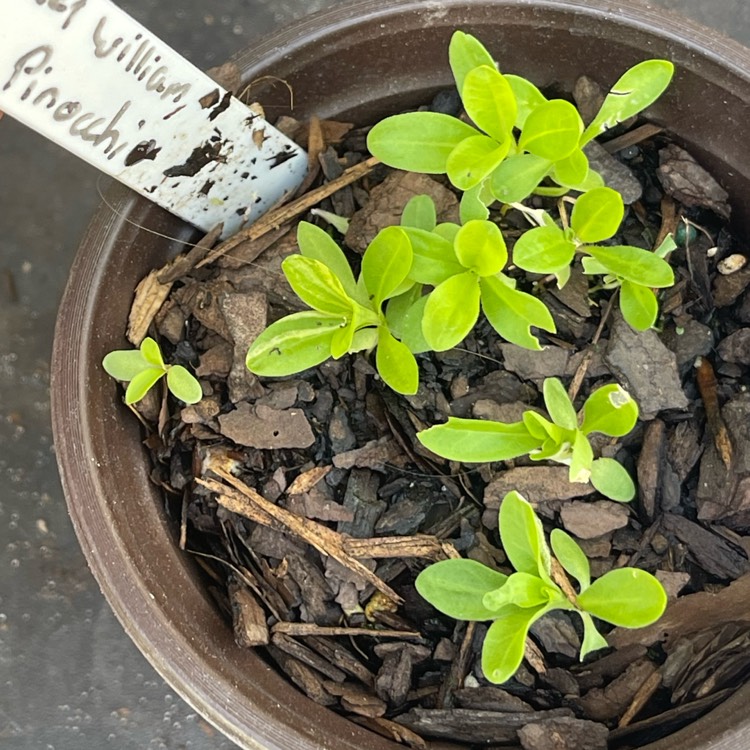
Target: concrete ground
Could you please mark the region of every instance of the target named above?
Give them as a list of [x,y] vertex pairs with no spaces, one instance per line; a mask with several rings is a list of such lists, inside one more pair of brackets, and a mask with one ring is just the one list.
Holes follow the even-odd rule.
[[[49,413],[49,361],[56,308],[78,240],[98,199],[98,174],[6,117],[0,123],[0,746],[5,750],[183,750],[227,750],[235,746],[197,716],[153,671],[122,631],[91,577],[68,519],[54,460]],[[201,68],[213,66],[253,39],[300,16],[337,4],[334,0],[199,0],[122,0],[119,4]],[[750,5],[743,0],[660,0],[654,3],[722,30],[750,45]]]

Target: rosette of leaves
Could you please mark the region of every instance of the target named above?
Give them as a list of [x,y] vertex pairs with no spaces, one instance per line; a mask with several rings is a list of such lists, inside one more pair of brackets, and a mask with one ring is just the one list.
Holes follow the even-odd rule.
[[246,365],[251,372],[263,376],[287,376],[318,365],[330,358],[338,359],[348,353],[376,350],[375,364],[382,380],[395,391],[405,394],[416,393],[418,386],[418,369],[415,357],[408,347],[392,334],[386,322],[383,305],[390,298],[401,294],[414,284],[407,276],[412,264],[412,251],[409,237],[401,227],[386,227],[377,234],[364,253],[359,278],[355,280],[351,267],[342,250],[326,232],[310,223],[300,222],[297,237],[300,254],[284,258],[282,269],[294,292],[311,309],[289,315],[269,325],[251,345],[246,356]]
[[541,225],[527,231],[519,237],[513,249],[513,261],[519,267],[530,272],[556,275],[560,286],[567,281],[575,254],[581,254],[584,274],[604,276],[603,288],[620,288],[619,306],[624,318],[635,330],[645,330],[654,325],[658,315],[658,302],[654,289],[670,287],[674,284],[674,272],[664,257],[677,246],[669,235],[655,252],[628,245],[607,246],[595,244],[615,236],[625,214],[623,200],[618,192],[606,187],[599,187],[577,197],[570,219],[570,227],[561,229],[547,213],[536,211],[532,212]]
[[635,484],[625,468],[614,459],[605,457],[595,458],[588,436],[596,432],[612,437],[623,437],[633,429],[638,417],[638,405],[619,384],[605,385],[592,392],[583,405],[580,419],[561,381],[556,378],[547,378],[543,385],[543,395],[548,417],[530,409],[524,413],[522,421],[509,423],[487,420],[450,417],[447,422],[416,433],[420,442],[431,451],[448,460],[477,463],[508,460],[524,455],[536,461],[548,460],[569,466],[569,482],[591,483],[600,493],[613,500],[627,502],[635,497]]
[[200,383],[184,366],[165,364],[158,343],[150,337],[145,337],[138,349],[113,351],[106,355],[102,362],[103,367],[110,376],[120,381],[128,383],[125,395],[125,403],[130,405],[141,400],[155,384],[165,376],[168,389],[175,397],[188,404],[199,403],[203,395]]
[[[413,287],[389,302],[386,315],[388,324],[414,352],[431,350],[440,351],[452,348],[465,338],[477,322],[481,309],[492,326],[507,341],[531,349],[541,349],[538,339],[530,332],[531,325],[552,332],[556,330],[552,316],[542,301],[532,295],[517,289],[513,279],[501,272],[509,259],[505,241],[497,225],[487,220],[471,220],[462,226],[451,223],[436,224],[434,202],[427,196],[415,196],[407,205],[402,216],[402,227],[410,239],[413,255],[412,265],[408,275],[416,283]],[[428,294],[423,294],[425,284],[435,288]]]
[[[637,568],[619,568],[609,572],[592,582],[589,561],[577,542],[564,531],[556,529],[551,532],[550,541],[558,566],[554,565],[541,522],[530,504],[516,492],[511,492],[503,499],[499,513],[499,528],[502,547],[515,572],[508,576],[476,561],[467,559],[450,559],[433,564],[420,573],[415,584],[419,593],[440,612],[459,620],[492,621],[484,640],[481,661],[485,677],[493,683],[503,683],[512,677],[521,665],[528,631],[535,621],[554,610],[568,610],[581,617],[584,635],[580,655],[582,661],[589,653],[609,646],[595,625],[593,617],[620,627],[635,628],[648,626],[660,618],[666,607],[667,597],[662,585],[653,575]],[[578,583],[577,593],[567,578],[566,573]]]
[[446,114],[431,112],[414,112],[392,116],[376,124],[368,136],[368,147],[371,153],[390,166],[409,171],[434,174],[446,174],[454,186],[465,193],[462,203],[462,220],[487,217],[487,206],[496,200],[506,203],[520,202],[539,188],[548,177],[558,188],[540,188],[543,193],[561,195],[571,189],[581,191],[604,185],[601,176],[590,168],[583,146],[602,132],[640,112],[654,102],[668,86],[675,66],[665,60],[646,60],[629,69],[613,86],[593,121],[586,128],[574,104],[562,99],[548,100],[534,84],[519,76],[500,73],[488,50],[472,35],[456,30],[449,45],[449,63],[465,110],[473,125]]

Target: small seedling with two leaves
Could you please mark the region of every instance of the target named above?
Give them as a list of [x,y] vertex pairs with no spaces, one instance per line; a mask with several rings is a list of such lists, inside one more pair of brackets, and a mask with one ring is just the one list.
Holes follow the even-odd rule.
[[581,483],[589,482],[601,493],[614,501],[629,502],[635,495],[635,484],[625,468],[614,459],[603,457],[595,458],[588,436],[592,433],[600,433],[612,437],[622,437],[632,430],[638,418],[638,407],[632,397],[617,384],[605,385],[594,391],[584,402],[581,422],[562,383],[557,378],[547,378],[543,385],[543,396],[549,419],[532,410],[524,412],[522,421],[513,423],[450,417],[446,423],[434,426],[418,433],[417,437],[425,447],[446,459],[474,463],[500,461],[527,455],[534,461],[549,460],[569,466],[569,481]]
[[[582,147],[606,130],[644,110],[662,94],[672,78],[674,66],[666,60],[646,60],[629,69],[613,86],[593,121],[586,128],[575,106],[562,99],[548,100],[534,84],[519,76],[500,73],[491,55],[476,38],[458,30],[452,37],[449,48],[449,61],[464,108],[473,125],[446,114],[430,112],[416,112],[392,116],[378,123],[368,134],[368,147],[371,153],[390,166],[409,171],[447,175],[454,186],[465,193],[462,203],[462,220],[487,217],[487,206],[496,200],[507,204],[522,201],[534,192],[551,195],[563,195],[569,190],[585,191],[604,184],[600,175],[591,169]],[[552,187],[539,187],[548,178],[556,184]]]
[[611,238],[619,228],[624,215],[624,203],[619,193],[607,187],[599,187],[583,194],[576,199],[570,219],[570,227],[561,229],[545,211],[527,209],[521,205],[514,205],[539,225],[520,236],[513,249],[513,261],[519,267],[529,272],[556,275],[561,288],[569,277],[571,266],[577,253],[581,254],[584,273],[588,275],[604,275],[603,288],[620,288],[619,304],[623,317],[635,330],[646,330],[655,324],[658,313],[658,302],[653,289],[671,287],[674,283],[674,273],[665,258],[676,246],[670,234],[654,252],[628,245],[608,246],[594,244]]
[[[589,562],[581,548],[570,535],[559,529],[552,530],[550,541],[555,563],[546,542],[541,522],[530,504],[514,491],[503,498],[499,513],[499,531],[504,552],[516,572],[508,576],[478,562],[467,559],[450,559],[433,564],[420,573],[416,580],[417,591],[439,611],[457,620],[493,621],[486,634],[482,650],[482,669],[486,678],[496,684],[504,683],[513,676],[522,663],[528,631],[535,621],[554,610],[565,610],[577,613],[581,617],[584,633],[580,654],[581,661],[590,653],[609,645],[597,629],[593,617],[620,627],[637,628],[652,624],[663,614],[667,601],[666,593],[657,579],[647,572],[633,568],[621,568],[610,571],[592,583]],[[577,594],[565,574],[569,574],[578,584]]]
[[166,376],[167,387],[175,397],[188,404],[193,404],[202,400],[203,392],[199,382],[183,365],[169,365],[164,363],[161,351],[156,341],[147,336],[142,342],[139,349],[127,350],[118,350],[111,352],[104,357],[102,364],[106,372],[113,378],[128,383],[125,396],[125,403],[130,405],[140,401],[159,380]]
[[[537,350],[541,348],[537,338],[530,331],[531,325],[554,333],[555,325],[549,310],[540,299],[515,288],[515,280],[501,272],[509,259],[503,234],[495,223],[484,220],[470,220],[462,226],[451,223],[436,224],[434,203],[427,195],[413,197],[405,208],[402,218],[402,227],[411,241],[413,260],[408,276],[416,283],[409,290],[389,302],[386,317],[391,330],[415,352],[431,350],[443,351],[454,347],[467,336],[476,323],[481,309],[492,326],[504,339],[520,346]],[[425,284],[435,288],[428,294],[423,294]]]
[[359,278],[355,280],[350,264],[336,242],[323,230],[307,222],[300,222],[297,238],[301,254],[288,256],[282,263],[283,272],[297,296],[312,309],[289,315],[271,324],[255,340],[247,352],[246,365],[250,371],[260,376],[287,376],[318,365],[330,358],[338,359],[348,353],[376,349],[376,367],[383,381],[395,391],[406,394],[416,393],[418,386],[418,367],[414,355],[406,345],[392,335],[387,323],[383,306],[386,301],[407,291],[415,283],[408,277],[413,255],[409,236],[399,227],[385,227],[372,241],[363,255]]

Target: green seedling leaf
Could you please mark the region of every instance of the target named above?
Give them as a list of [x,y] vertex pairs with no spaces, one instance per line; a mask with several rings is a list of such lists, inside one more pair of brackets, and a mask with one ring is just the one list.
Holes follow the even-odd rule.
[[299,298],[310,307],[317,311],[348,318],[352,314],[353,301],[347,294],[338,278],[324,263],[313,258],[297,255],[290,255],[282,261],[282,269],[290,285]]
[[446,162],[446,172],[452,184],[461,191],[469,190],[477,186],[500,164],[507,155],[510,145],[510,138],[500,143],[488,136],[480,134],[467,138],[459,143],[451,152]]
[[519,147],[536,155],[554,162],[564,159],[579,147],[579,140],[583,130],[583,123],[575,107],[567,101],[556,99],[541,104],[531,111],[526,119],[519,143]]
[[584,592],[578,596],[578,603],[580,607],[595,617],[615,625],[630,628],[644,627],[658,620],[666,608],[667,596],[660,582],[651,574],[635,568],[621,568],[610,571],[596,581]]
[[498,168],[491,175],[491,190],[496,199],[505,203],[516,203],[522,201],[530,195],[550,171],[553,163],[548,159],[529,153],[523,153],[510,156],[502,162]]
[[583,420],[581,429],[584,434],[599,432],[611,437],[621,437],[628,434],[635,426],[639,413],[638,406],[634,399],[619,384],[609,384],[599,388],[588,397],[583,406]]
[[529,114],[539,106],[547,102],[547,99],[535,85],[526,79],[512,74],[505,74],[505,78],[512,90],[515,96],[517,104],[517,114],[515,122],[515,127],[522,130]]
[[447,423],[437,425],[417,433],[417,437],[424,446],[436,454],[450,460],[465,462],[480,463],[508,460],[528,453],[541,444],[540,440],[529,433],[523,422],[509,423],[450,417]]
[[532,410],[528,410],[523,413],[523,421],[529,432],[541,441],[551,440],[558,444],[563,442],[566,431],[548,420],[540,414]]
[[321,218],[343,236],[348,232],[350,221],[345,217],[323,209],[315,208],[310,209],[310,213],[317,217]]
[[599,112],[583,134],[581,141],[583,145],[611,127],[641,112],[658,98],[668,86],[674,73],[674,65],[667,60],[653,59],[641,62],[630,69],[616,82],[605,99]]
[[620,502],[629,502],[635,497],[636,489],[633,481],[626,469],[614,459],[604,457],[593,460],[590,481],[597,491],[610,499]]
[[[612,274],[621,279],[650,287],[661,288],[671,287],[674,283],[674,274],[668,263],[651,252],[640,248],[629,246],[613,246],[609,247],[597,246],[587,246],[584,250],[588,253]],[[584,265],[585,273],[589,272]]]
[[624,205],[621,195],[616,191],[607,187],[600,187],[585,193],[577,199],[571,216],[570,226],[582,243],[596,243],[612,237],[616,232],[620,225],[624,216]]
[[575,254],[576,246],[574,242],[567,238],[564,232],[557,227],[544,226],[534,228],[527,231],[518,239],[513,249],[513,262],[522,269],[534,273],[555,273],[570,265]]
[[666,259],[670,253],[674,251],[678,246],[672,234],[668,234],[659,246],[659,247],[654,250],[654,254],[658,257]]
[[431,174],[441,174],[446,172],[448,157],[455,147],[463,140],[479,134],[476,129],[456,118],[445,114],[429,112],[415,112],[397,115],[386,118],[375,125],[368,134],[367,144],[370,152],[388,166],[408,171]]
[[376,353],[376,367],[383,381],[393,390],[404,395],[412,395],[417,392],[419,383],[418,365],[414,356],[406,344],[399,341],[392,336],[385,326],[381,326]]
[[414,195],[407,203],[402,213],[401,220],[401,225],[405,227],[410,227],[426,231],[431,232],[435,229],[437,221],[435,204],[432,198],[427,195]]
[[501,144],[509,143],[512,137],[511,133],[517,116],[517,105],[513,91],[503,75],[499,73],[493,64],[480,66],[471,70],[466,74],[461,92],[461,98],[469,118],[482,130]]
[[424,310],[428,297],[423,295],[421,285],[415,285],[408,291],[390,300],[386,309],[386,323],[393,334],[406,345],[413,354],[427,351],[431,348],[424,338],[422,331],[422,325]]
[[435,288],[429,296],[425,305],[422,328],[425,339],[434,351],[444,351],[457,345],[467,336],[478,319],[480,306],[480,291],[477,275],[469,270],[448,279]]
[[490,54],[478,39],[471,35],[461,31],[456,31],[452,36],[449,46],[449,61],[459,94],[461,94],[466,75],[472,70],[481,66],[495,67],[495,63]]
[[589,561],[582,549],[572,537],[561,529],[553,529],[550,535],[550,543],[554,555],[564,570],[578,582],[581,592],[585,591],[591,584],[590,566]]
[[[444,222],[437,225],[434,230],[434,233],[441,238],[446,240],[450,243],[452,248],[455,238],[460,228],[461,225],[451,222]],[[482,191],[476,191],[479,193]]]
[[569,481],[573,483],[588,483],[591,477],[592,470],[592,466],[594,459],[593,450],[587,438],[580,430],[576,430],[574,434],[574,438],[572,446],[569,471]]
[[539,519],[531,506],[519,493],[512,491],[505,496],[501,503],[499,513],[499,529],[503,547],[508,559],[517,571],[541,577],[546,583],[551,583],[549,578],[551,567],[550,553],[544,538],[543,528]]
[[586,612],[579,611],[583,624],[584,634],[580,654],[580,660],[583,661],[588,654],[594,651],[610,647],[605,639],[598,631],[590,615]]
[[460,218],[462,225],[476,219],[482,221],[489,219],[489,212],[488,205],[482,198],[483,193],[486,180],[463,193],[460,202]]
[[513,605],[523,608],[530,608],[548,604],[553,599],[558,601],[562,598],[558,588],[552,588],[536,575],[522,572],[516,572],[509,577],[504,585],[485,594],[482,602],[486,608],[496,612],[509,605]]
[[473,271],[480,277],[494,275],[500,272],[506,264],[508,256],[504,238],[499,228],[495,223],[487,221],[470,221],[463,226],[456,235],[454,246],[455,253],[459,261],[464,267]]
[[502,613],[491,625],[485,637],[482,652],[482,671],[489,681],[498,684],[502,684],[512,677],[521,665],[523,659],[526,639],[529,629],[533,623],[547,611],[545,606],[527,609],[509,606]]
[[620,296],[620,309],[624,318],[629,325],[636,330],[641,331],[647,330],[653,326],[658,316],[658,302],[655,294],[649,287],[626,280],[622,282]]
[[301,255],[316,260],[324,264],[336,277],[349,297],[357,300],[357,292],[356,283],[349,263],[340,247],[324,230],[308,222],[303,221],[298,224],[297,235],[297,241]]
[[409,277],[420,284],[426,284],[437,286],[449,278],[462,273],[466,270],[459,262],[454,251],[453,242],[444,238],[435,232],[428,232],[424,230],[402,227],[403,231],[408,235],[412,249],[412,266],[409,272]]
[[166,373],[165,369],[157,367],[148,367],[137,374],[131,379],[126,390],[125,398],[125,402],[128,406],[141,400],[159,379],[161,379]]
[[150,337],[145,337],[140,346],[140,351],[147,363],[153,366],[164,370],[165,366],[160,349],[156,341]]
[[347,323],[343,317],[323,314],[315,311],[303,311],[285,317],[267,327],[256,339],[250,347],[246,357],[246,366],[251,372],[261,376],[284,376],[300,372],[323,362],[331,356],[331,343],[336,332]]
[[566,430],[575,430],[578,425],[577,414],[564,386],[558,378],[546,378],[543,384],[543,395],[546,409],[551,418],[554,423]]
[[184,367],[180,365],[172,365],[167,370],[167,385],[169,390],[175,397],[188,404],[194,404],[199,402],[203,396],[202,388],[199,381]]
[[142,371],[153,366],[145,358],[140,348],[133,350],[118,350],[111,352],[104,357],[102,365],[108,375],[118,380],[126,382],[130,381]]
[[505,281],[505,277],[499,276],[485,277],[480,280],[481,300],[482,309],[487,319],[500,336],[509,342],[528,349],[535,350],[541,349],[538,339],[531,332],[532,326],[551,332],[556,330],[554,321],[547,307],[542,301],[530,294],[517,290]]
[[432,564],[418,575],[415,584],[418,593],[440,612],[459,620],[482,621],[493,619],[497,613],[486,608],[483,604],[484,595],[503,586],[509,577],[475,561],[466,559],[449,559]]
[[589,164],[588,157],[581,149],[577,149],[564,159],[555,162],[552,172],[552,178],[559,184],[574,189],[578,186],[585,183],[589,173]]
[[333,359],[339,359],[349,352],[352,348],[355,334],[358,326],[353,315],[348,323],[338,328],[331,339],[330,354]]
[[378,311],[385,300],[392,296],[406,278],[412,266],[413,254],[410,240],[408,234],[401,227],[392,226],[382,229],[370,243],[363,256],[361,273],[369,296]]

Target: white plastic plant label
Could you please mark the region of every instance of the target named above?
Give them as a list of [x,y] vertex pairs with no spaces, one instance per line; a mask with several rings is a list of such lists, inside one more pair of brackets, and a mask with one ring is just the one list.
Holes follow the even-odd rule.
[[224,237],[249,224],[301,184],[307,168],[306,153],[108,0],[1,0],[6,12],[0,25],[0,109],[175,214],[205,231],[224,221]]

